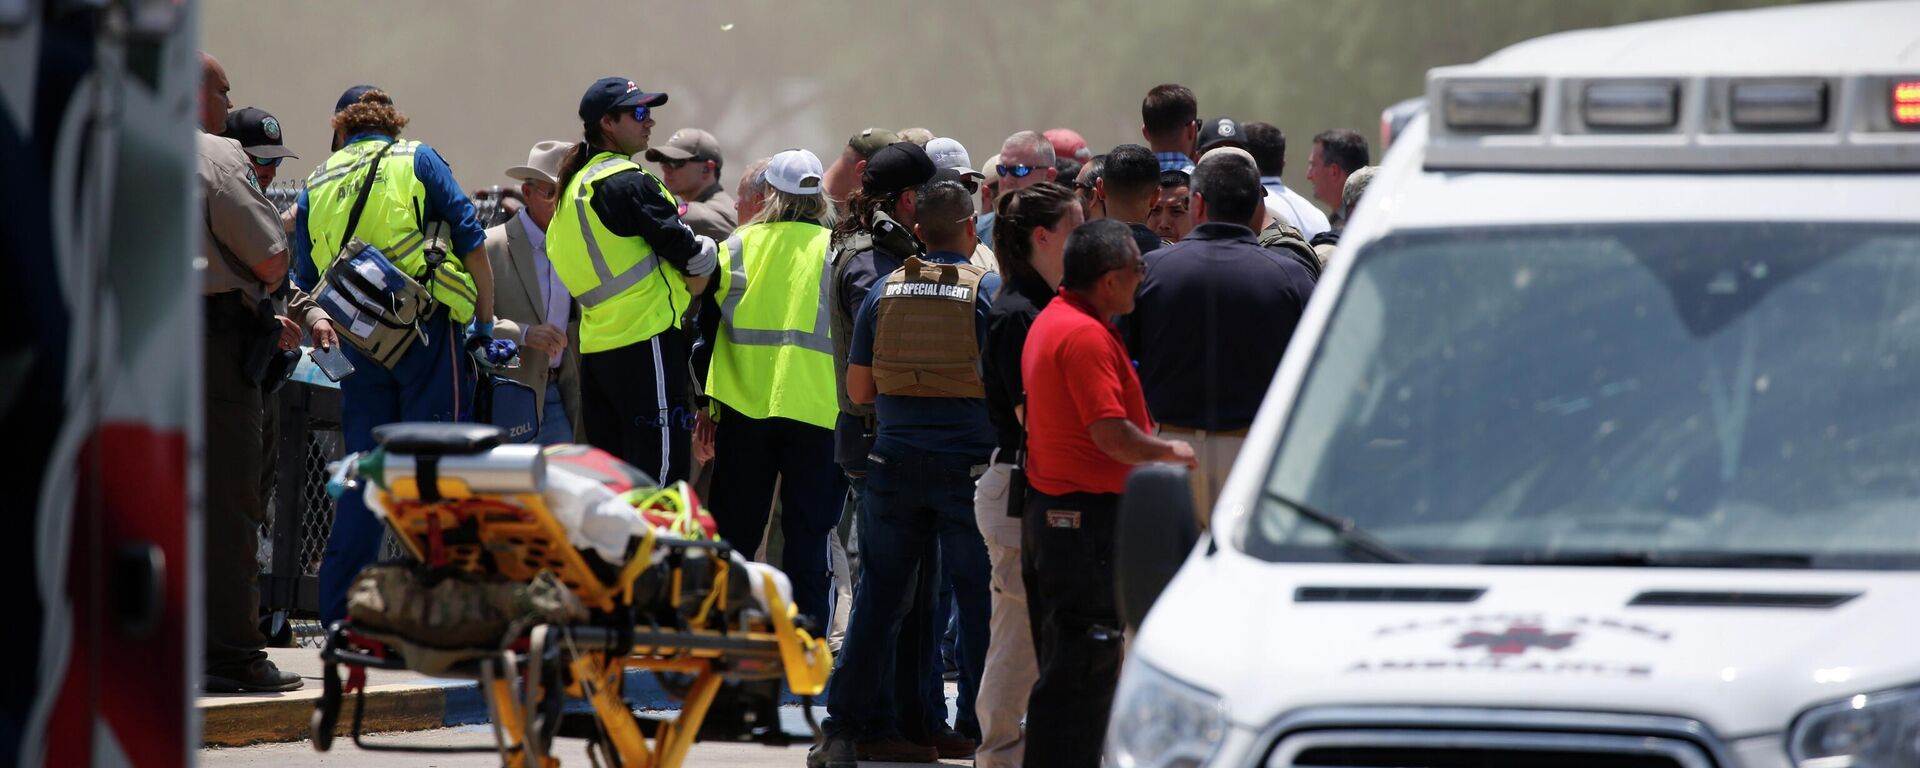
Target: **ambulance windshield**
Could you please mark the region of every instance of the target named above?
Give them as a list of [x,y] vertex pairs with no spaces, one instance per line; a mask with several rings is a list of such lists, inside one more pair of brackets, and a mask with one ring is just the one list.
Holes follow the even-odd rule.
[[1393,235],[1360,251],[1292,410],[1259,507],[1240,536],[1246,551],[1273,561],[1369,560],[1279,499],[1349,519],[1385,544],[1419,562],[1920,569],[1920,229],[1909,225],[1740,224],[1535,227]]

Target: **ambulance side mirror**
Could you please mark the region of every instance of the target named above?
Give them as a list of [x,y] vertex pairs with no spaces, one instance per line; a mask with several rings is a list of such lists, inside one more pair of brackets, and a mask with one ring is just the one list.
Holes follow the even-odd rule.
[[1199,535],[1194,513],[1187,467],[1157,462],[1135,468],[1130,475],[1118,511],[1114,560],[1116,604],[1120,615],[1130,629],[1137,630],[1150,609],[1195,546]]

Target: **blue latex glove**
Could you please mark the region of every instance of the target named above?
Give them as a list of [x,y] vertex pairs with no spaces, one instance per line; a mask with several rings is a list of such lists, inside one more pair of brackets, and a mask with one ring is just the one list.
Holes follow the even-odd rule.
[[465,345],[466,350],[480,370],[493,371],[508,367],[516,360],[518,353],[518,345],[510,340],[493,338],[491,327],[473,328],[467,339]]

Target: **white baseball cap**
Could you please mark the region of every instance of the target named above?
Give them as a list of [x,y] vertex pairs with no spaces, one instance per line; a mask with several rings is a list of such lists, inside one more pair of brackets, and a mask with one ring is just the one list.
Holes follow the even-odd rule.
[[984,177],[982,172],[973,168],[968,152],[961,143],[954,139],[945,137],[932,139],[925,147],[926,152],[937,168],[949,168],[959,171],[964,179],[979,179]]
[[765,178],[774,188],[789,194],[800,195],[814,195],[822,193],[821,183],[824,171],[820,159],[810,151],[803,149],[790,149],[778,153],[771,158],[765,170]]

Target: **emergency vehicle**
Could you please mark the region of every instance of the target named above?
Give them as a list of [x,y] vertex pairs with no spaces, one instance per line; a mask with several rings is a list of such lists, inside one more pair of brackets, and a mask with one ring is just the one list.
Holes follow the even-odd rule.
[[1571,766],[1728,768],[1920,766],[1920,3],[1833,3],[1707,15],[1545,36],[1427,76],[1426,112],[1396,138],[1307,309],[1203,535],[1178,541],[1188,510],[1185,473],[1163,466],[1135,472],[1123,507],[1116,564],[1123,614],[1140,617],[1108,727],[1107,764],[1118,766]]
[[193,42],[199,5],[181,0],[0,1],[0,288],[0,439],[0,487],[4,490],[7,651],[0,661],[0,764],[20,766],[186,766],[200,742],[193,697],[199,674],[199,625],[200,280],[194,265],[204,213],[196,203],[194,131],[201,67]]

